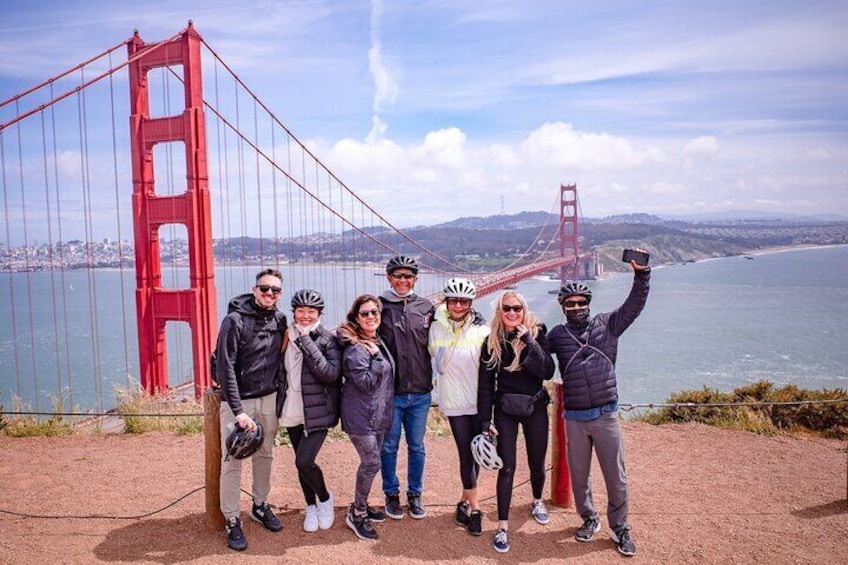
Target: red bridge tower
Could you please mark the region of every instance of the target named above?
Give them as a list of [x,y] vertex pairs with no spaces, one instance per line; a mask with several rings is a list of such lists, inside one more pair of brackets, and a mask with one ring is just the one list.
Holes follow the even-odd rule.
[[[144,44],[137,32],[128,46],[129,59],[130,115],[133,188],[133,214],[137,287],[136,297],[141,384],[150,394],[168,389],[166,321],[188,322],[191,332],[195,395],[199,398],[210,384],[209,369],[210,352],[217,335],[216,297],[212,248],[212,229],[207,166],[205,120],[203,108],[200,49],[201,39],[190,23],[179,37],[162,43]],[[162,289],[159,230],[164,224],[184,224],[188,233],[190,286],[186,289]],[[182,66],[186,109],[179,115],[154,118],[150,116],[148,73],[153,68]],[[154,160],[153,149],[156,143],[183,141],[185,149],[186,190],[182,195],[157,196],[154,184]]]

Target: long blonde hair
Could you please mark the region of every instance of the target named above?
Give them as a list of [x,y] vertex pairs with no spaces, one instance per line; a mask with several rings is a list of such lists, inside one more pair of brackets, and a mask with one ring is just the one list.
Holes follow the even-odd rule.
[[[527,302],[521,294],[512,290],[507,290],[500,295],[494,303],[495,312],[490,323],[491,330],[487,340],[487,346],[490,353],[490,357],[487,363],[487,368],[494,369],[500,366],[504,347],[507,340],[507,336],[502,317],[502,306],[505,299],[511,297],[517,299],[523,307],[523,318],[522,325],[526,326],[532,337],[536,339],[540,330],[540,321],[529,309]],[[507,371],[514,372],[520,369],[520,355],[524,345],[519,338],[515,336],[510,342],[515,353],[515,357],[509,366],[505,368]]]

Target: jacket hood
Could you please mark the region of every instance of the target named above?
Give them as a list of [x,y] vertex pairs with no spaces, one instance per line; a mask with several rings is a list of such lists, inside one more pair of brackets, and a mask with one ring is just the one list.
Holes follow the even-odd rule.
[[380,297],[380,298],[389,302],[401,302],[405,300],[409,300],[416,296],[416,294],[414,291],[410,292],[407,296],[402,298],[398,296],[390,290],[386,290]]
[[240,314],[260,318],[264,318],[271,317],[277,311],[276,307],[272,310],[268,310],[258,307],[252,293],[246,293],[235,297],[228,303],[228,313],[237,312]]

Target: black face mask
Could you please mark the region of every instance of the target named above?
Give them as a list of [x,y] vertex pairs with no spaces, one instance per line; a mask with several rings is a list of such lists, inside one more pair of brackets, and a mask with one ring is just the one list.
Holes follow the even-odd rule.
[[583,308],[565,311],[566,318],[568,323],[574,325],[581,325],[585,324],[588,320],[590,315],[590,309],[587,307]]

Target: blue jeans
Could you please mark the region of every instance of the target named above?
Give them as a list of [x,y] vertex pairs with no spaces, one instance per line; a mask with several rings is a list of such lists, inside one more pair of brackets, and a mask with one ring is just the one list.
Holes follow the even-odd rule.
[[397,476],[397,459],[402,427],[405,433],[408,450],[408,465],[407,476],[408,484],[407,495],[420,495],[423,491],[423,476],[425,460],[425,449],[424,440],[427,418],[431,403],[431,393],[411,393],[395,394],[394,399],[392,426],[384,439],[381,454],[381,471],[384,494],[400,494],[400,482]]

